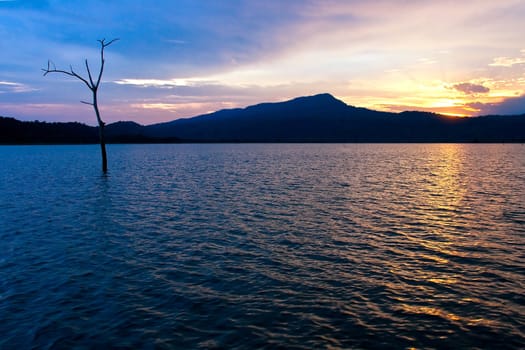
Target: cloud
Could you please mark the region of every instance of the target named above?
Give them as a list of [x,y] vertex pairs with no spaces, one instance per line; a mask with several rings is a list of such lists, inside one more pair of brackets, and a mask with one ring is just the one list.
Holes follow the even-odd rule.
[[[89,97],[89,91],[77,81],[59,77],[42,78],[39,70],[50,57],[60,69],[71,65],[80,72],[86,57],[95,66],[98,62],[98,46],[94,39],[119,37],[122,41],[107,50],[107,68],[104,73],[101,106],[109,106],[107,118],[159,118],[169,119],[201,113],[230,104],[240,106],[326,91],[342,96],[351,96],[347,102],[370,106],[379,101],[399,105],[406,96],[417,95],[420,101],[413,102],[414,110],[428,105],[428,100],[451,97],[452,102],[491,101],[492,96],[510,96],[519,87],[500,87],[489,79],[506,80],[523,76],[518,60],[525,59],[522,35],[525,24],[522,20],[525,2],[517,0],[481,0],[456,3],[452,0],[431,1],[381,0],[376,1],[354,0],[350,1],[330,0],[260,1],[247,0],[225,1],[159,0],[153,5],[140,0],[92,1],[88,2],[57,0],[0,2],[0,52],[0,81],[24,83],[18,85],[0,84],[0,102],[26,104],[51,102],[68,104],[72,109],[52,110],[53,114],[80,118],[74,110],[85,111],[78,101]],[[486,87],[460,85],[466,75],[474,84],[482,82],[491,88],[491,96],[484,96]],[[28,115],[42,115],[46,109],[25,109]],[[489,69],[489,63],[514,67],[502,69]],[[35,93],[19,93],[31,87]],[[396,72],[396,76],[383,74],[383,71]],[[93,119],[86,108],[88,122]],[[167,95],[184,96],[178,100]],[[431,86],[433,81],[439,81],[439,86]]]
[[163,103],[159,102],[157,103],[153,102],[153,103],[148,102],[137,104],[133,104],[129,107],[146,110],[155,110],[171,112],[174,116],[179,118],[182,116],[193,116],[201,114],[210,113],[222,109],[227,108],[231,108],[237,106],[231,102],[225,102],[221,101],[219,102],[197,102],[175,103]]
[[[494,58],[492,63],[489,64],[489,66],[502,67],[512,67],[512,66],[525,63],[525,57],[505,57],[501,56],[503,57],[498,57]],[[525,56],[525,49],[521,49],[520,52],[521,54],[522,52],[522,56]]]
[[176,45],[183,45],[187,44],[187,41],[178,39],[166,39],[165,42]]
[[129,85],[143,87],[171,88],[186,86],[191,86],[196,85],[199,83],[203,83],[203,81],[196,79],[141,79],[129,78],[125,78],[114,81],[114,83],[121,85]]
[[491,90],[490,89],[480,84],[476,84],[465,82],[463,83],[459,83],[452,85],[452,88],[465,94],[470,95],[472,94],[487,93]]
[[489,66],[506,67],[511,67],[514,65],[525,63],[525,58],[517,57],[519,58],[503,57],[497,57],[495,58],[494,58],[493,62],[489,64]]
[[5,93],[21,93],[26,92],[37,91],[36,90],[24,84],[14,82],[4,81],[0,81],[0,94]]
[[376,106],[376,110],[377,109],[389,112],[393,112],[397,113],[407,111],[414,111],[436,113],[444,115],[457,116],[471,116],[471,111],[466,108],[462,105],[457,105],[438,107],[422,107],[418,105],[404,104],[405,105],[389,104],[381,104]]
[[525,114],[525,94],[520,96],[507,98],[502,101],[498,103],[487,103],[475,102],[468,104],[468,106],[479,111],[477,114],[480,115],[518,115]]

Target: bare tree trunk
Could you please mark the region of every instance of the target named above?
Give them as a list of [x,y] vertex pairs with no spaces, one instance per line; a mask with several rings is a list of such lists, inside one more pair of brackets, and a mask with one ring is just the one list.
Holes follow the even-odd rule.
[[107,173],[108,169],[107,164],[107,159],[106,148],[104,132],[104,124],[100,124],[99,127],[99,134],[101,150],[102,160],[102,170],[104,174]]
[[99,129],[99,138],[101,150],[102,160],[102,169],[103,173],[107,173],[107,157],[105,139],[105,131],[104,133],[105,124],[102,120],[100,116],[100,114],[98,106],[97,93],[97,92],[96,88],[94,92],[93,90],[93,105],[96,115],[98,123]]

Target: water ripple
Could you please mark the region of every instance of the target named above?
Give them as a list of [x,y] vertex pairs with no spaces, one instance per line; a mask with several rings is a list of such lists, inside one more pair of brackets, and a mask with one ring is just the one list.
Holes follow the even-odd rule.
[[525,238],[525,150],[522,145],[450,145],[109,145],[111,170],[107,177],[100,177],[96,146],[0,147],[0,221],[0,335],[0,348],[260,348],[525,348]]

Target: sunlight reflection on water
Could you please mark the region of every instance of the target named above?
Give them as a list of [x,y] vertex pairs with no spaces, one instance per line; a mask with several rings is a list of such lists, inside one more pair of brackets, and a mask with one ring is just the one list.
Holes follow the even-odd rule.
[[0,348],[107,347],[209,348],[214,347],[241,348],[273,347],[302,348],[397,348],[420,347],[519,348],[525,346],[525,312],[523,300],[525,269],[525,148],[519,145],[109,145],[110,174],[106,177],[100,176],[97,146],[0,147],[0,220],[0,319]]

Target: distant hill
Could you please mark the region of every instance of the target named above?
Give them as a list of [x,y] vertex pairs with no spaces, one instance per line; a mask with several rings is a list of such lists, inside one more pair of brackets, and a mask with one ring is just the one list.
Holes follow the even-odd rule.
[[[99,142],[98,128],[75,122],[63,123],[52,123],[36,121],[20,121],[13,118],[0,117],[0,144],[91,144]],[[105,129],[106,133],[106,141],[109,143],[147,143],[178,142],[179,140],[175,137],[170,137],[162,138],[158,137],[152,138],[144,135],[144,126],[133,122],[118,122],[116,123],[108,124]]]
[[25,122],[19,121],[13,118],[0,117],[0,144],[46,144],[50,143],[57,144],[69,144],[92,143],[98,142],[98,132],[97,128],[92,127],[79,123],[74,122],[70,123],[49,123],[36,121],[32,122]]
[[[147,136],[145,132],[145,127],[137,123],[129,121],[122,121],[109,124],[105,127],[105,135],[108,143],[173,143],[181,141],[177,137],[173,136],[160,137],[158,136]],[[97,131],[97,138],[96,142],[98,142],[98,127],[94,127]]]
[[[170,122],[144,126],[131,122],[120,122],[107,125],[106,132],[108,143],[167,142],[525,142],[525,115],[513,116],[489,116],[466,118],[450,117],[432,113],[416,112],[388,113],[350,106],[328,94],[320,94],[315,96],[301,97],[280,103],[264,103],[244,108],[223,110],[208,114],[186,119],[180,119]],[[98,143],[98,131],[96,127],[91,127],[78,123],[59,123],[21,122],[11,118],[0,118],[0,143]]]
[[181,119],[170,122],[145,127],[145,134],[151,137],[163,137],[176,136],[183,140],[202,142],[521,142],[525,141],[525,115],[517,116],[490,116],[471,118],[450,117],[431,113],[419,112],[388,113],[350,106],[328,94],[321,94],[316,96],[300,97],[286,102],[272,103],[265,103],[241,109],[224,110],[188,119]]

